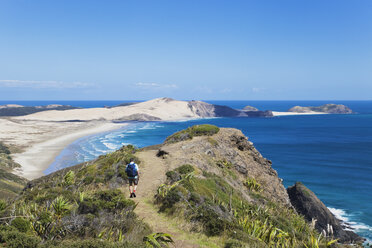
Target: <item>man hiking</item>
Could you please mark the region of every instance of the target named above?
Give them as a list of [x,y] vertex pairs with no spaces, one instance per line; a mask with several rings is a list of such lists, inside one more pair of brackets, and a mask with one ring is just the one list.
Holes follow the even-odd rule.
[[[133,158],[131,158],[129,164],[127,164],[125,171],[127,175],[129,180],[129,184],[130,198],[136,197],[136,194],[135,194],[138,183],[139,178],[139,174],[138,165],[135,163]],[[134,183],[134,187],[133,185]]]

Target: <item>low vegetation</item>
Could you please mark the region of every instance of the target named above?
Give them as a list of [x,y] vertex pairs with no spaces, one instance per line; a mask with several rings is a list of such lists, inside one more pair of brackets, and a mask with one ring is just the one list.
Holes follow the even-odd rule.
[[[223,178],[214,174],[202,172],[190,165],[183,165],[176,169],[167,172],[167,183],[161,185],[158,189],[155,199],[160,211],[181,218],[185,218],[192,224],[191,231],[200,231],[209,236],[215,236],[224,237],[226,247],[328,247],[334,245],[335,241],[328,237],[323,237],[310,225],[306,222],[304,218],[291,209],[279,205],[260,195],[260,204],[246,201],[240,191],[236,190]],[[248,193],[260,194],[262,187],[254,178],[248,178],[245,182]],[[216,161],[222,169],[230,167],[227,160]]]
[[166,139],[165,143],[175,143],[181,141],[192,139],[193,137],[200,136],[211,136],[219,132],[219,128],[216,126],[208,124],[204,124],[200,125],[197,125],[193,126],[181,131],[177,132],[170,136]]
[[[8,204],[4,201],[0,201],[0,246],[13,247],[141,247],[145,245],[144,237],[150,237],[152,232],[148,225],[138,218],[134,211],[136,204],[122,192],[126,190],[127,180],[125,172],[125,166],[132,157],[139,163],[134,154],[137,149],[131,145],[123,147],[117,151],[100,157],[93,161],[68,168],[30,182],[26,188],[15,201]],[[157,239],[159,243],[172,241],[163,235],[159,235]]]
[[13,198],[23,189],[26,184],[27,180],[12,173],[13,169],[20,167],[20,165],[13,161],[9,147],[0,142],[0,199],[8,200]]

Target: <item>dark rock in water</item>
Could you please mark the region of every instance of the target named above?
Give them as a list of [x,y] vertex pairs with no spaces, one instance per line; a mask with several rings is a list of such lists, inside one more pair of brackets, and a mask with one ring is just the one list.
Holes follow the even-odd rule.
[[242,109],[245,111],[260,111],[256,108],[251,106],[246,106]]
[[269,111],[244,111],[247,115],[249,117],[273,117],[273,115],[272,111],[268,110]]
[[351,109],[344,105],[338,104],[340,105],[334,104],[326,104],[316,107],[312,107],[314,106],[307,107],[295,106],[288,110],[290,112],[304,113],[313,112],[319,112],[333,114],[352,114],[353,112]]
[[332,236],[329,231],[329,225],[332,226],[334,239],[335,238],[339,239],[339,242],[344,243],[359,243],[363,241],[363,239],[352,231],[348,231],[343,229],[343,223],[333,215],[330,211],[320,200],[315,194],[301,183],[296,181],[296,184],[287,188],[287,192],[290,199],[292,205],[300,215],[301,213],[310,223],[312,219],[316,219],[315,228],[320,232],[326,232],[327,236]]

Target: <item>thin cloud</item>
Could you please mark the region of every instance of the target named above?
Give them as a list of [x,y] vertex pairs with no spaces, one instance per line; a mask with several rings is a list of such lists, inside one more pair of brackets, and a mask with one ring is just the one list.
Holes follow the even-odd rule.
[[257,93],[261,92],[267,89],[264,88],[261,88],[253,87],[252,90],[252,92]]
[[81,82],[74,82],[52,81],[45,81],[23,80],[0,80],[0,87],[17,88],[29,88],[46,89],[50,88],[55,89],[59,89],[80,88],[87,88],[91,86],[92,86],[92,84]]
[[137,82],[139,83],[135,83],[135,86],[142,88],[151,89],[174,89],[179,87],[175,84],[162,84],[150,82]]

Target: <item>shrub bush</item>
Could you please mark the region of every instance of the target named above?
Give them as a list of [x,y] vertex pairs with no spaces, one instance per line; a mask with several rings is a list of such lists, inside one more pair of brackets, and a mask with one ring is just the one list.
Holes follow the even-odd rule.
[[188,174],[194,171],[195,170],[193,166],[189,164],[185,164],[181,166],[176,169],[180,174]]
[[40,242],[40,239],[34,236],[30,236],[24,233],[17,231],[0,231],[0,244],[5,242],[6,246],[4,247],[15,248],[20,248],[18,247],[27,248],[33,248],[37,247]]
[[172,184],[182,179],[181,178],[181,177],[179,173],[175,171],[168,171],[167,173],[166,171],[167,180]]
[[0,198],[0,211],[3,211],[7,206],[7,204],[5,200],[1,200]]
[[18,231],[25,233],[30,230],[30,222],[28,220],[21,218],[15,218],[13,221],[12,219],[11,226],[15,227]]
[[94,176],[90,175],[87,175],[83,180],[84,184],[89,185],[87,184],[91,184],[94,180]]
[[193,126],[181,131],[177,132],[170,136],[166,138],[165,142],[168,143],[175,143],[177,142],[186,140],[191,139],[195,136],[210,136],[215,134],[219,132],[219,128],[216,126],[208,124],[204,124],[200,125],[197,125]]

